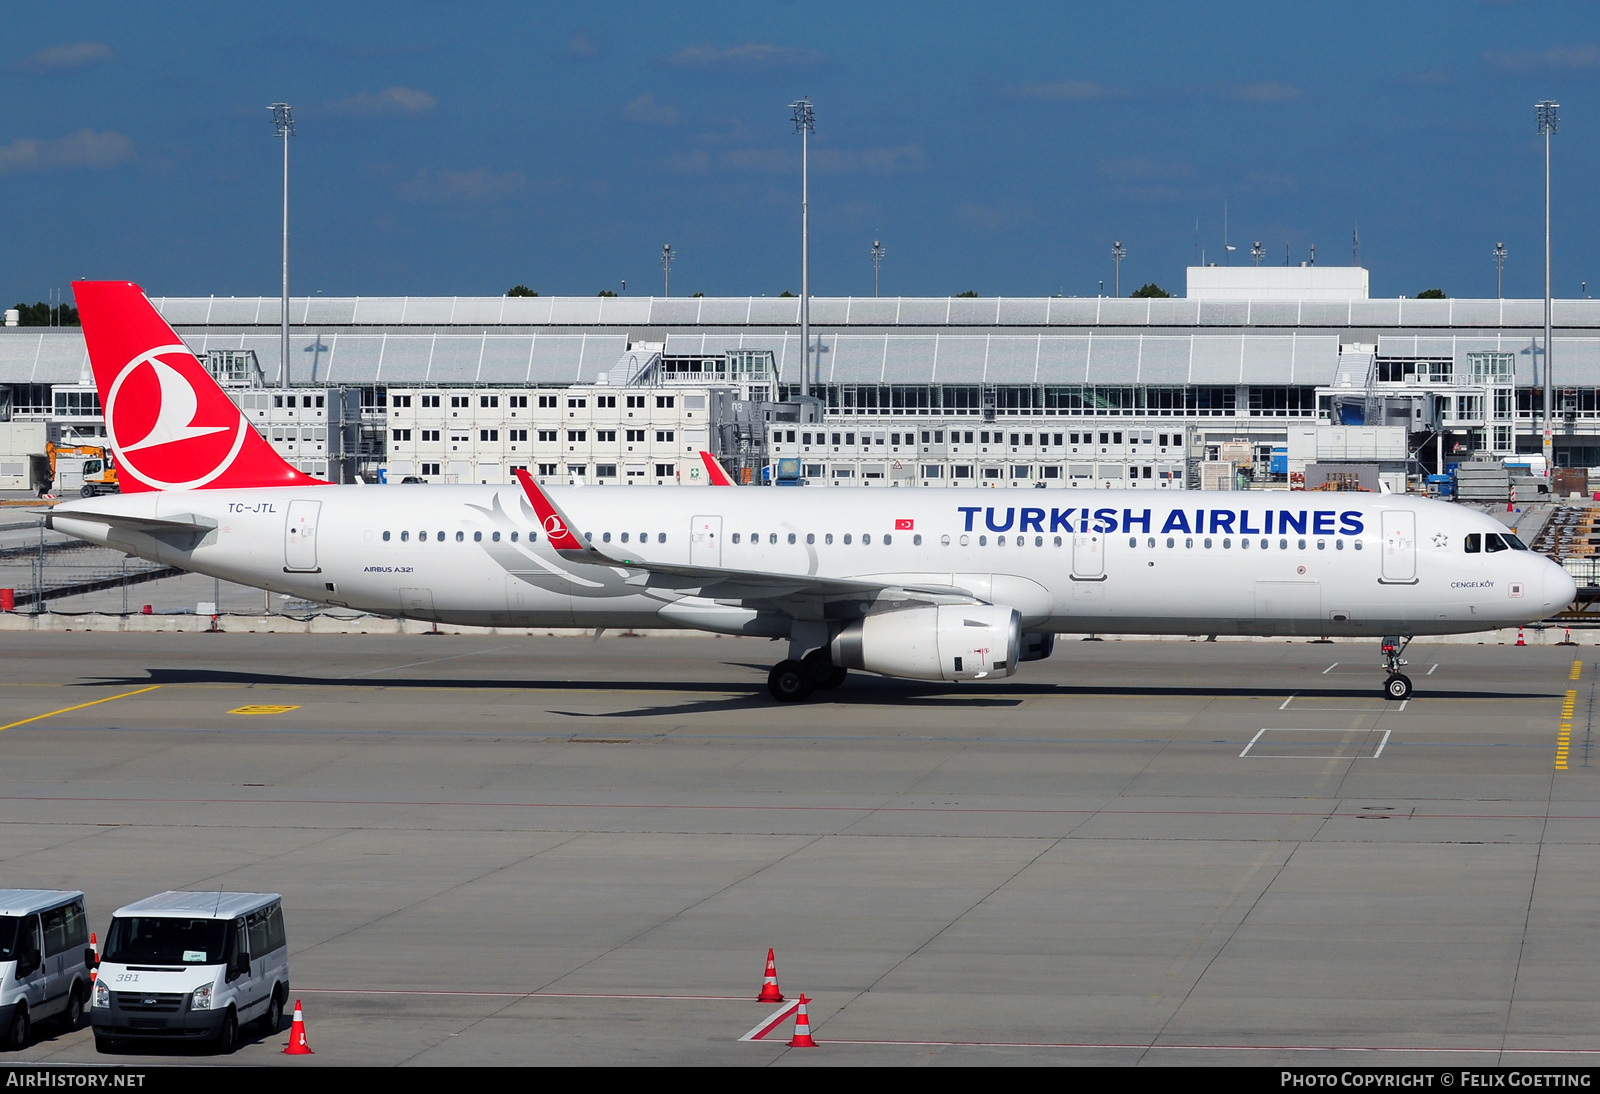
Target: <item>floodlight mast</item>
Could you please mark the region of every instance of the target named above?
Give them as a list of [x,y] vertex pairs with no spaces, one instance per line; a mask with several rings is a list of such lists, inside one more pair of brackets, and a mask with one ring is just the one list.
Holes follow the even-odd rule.
[[1120,268],[1123,260],[1126,255],[1126,251],[1121,241],[1114,241],[1112,252],[1115,266],[1114,295],[1120,298]]
[[880,240],[874,240],[871,249],[871,253],[874,269],[874,294],[875,298],[879,296],[879,279],[881,262],[886,252]]
[[802,136],[802,288],[800,306],[803,348],[802,389],[805,395],[812,394],[813,381],[809,332],[809,223],[808,200],[808,148],[809,136],[814,130],[814,109],[808,95],[790,104],[795,131]]
[[1557,129],[1559,104],[1544,99],[1536,104],[1538,131],[1544,138],[1545,148],[1545,252],[1544,349],[1544,403],[1542,448],[1547,476],[1553,466],[1552,406],[1554,395],[1552,366],[1551,204],[1551,137]]
[[276,134],[283,142],[282,248],[281,324],[280,369],[279,386],[286,389],[289,385],[290,358],[289,307],[289,138],[296,135],[291,104],[279,102],[269,105]]
[[670,271],[672,260],[676,256],[670,244],[663,244],[661,262],[664,273],[664,297],[670,297]]
[[1265,253],[1263,245],[1261,241],[1255,241],[1250,251],[1256,267],[1260,266],[1264,257]]
[[1497,299],[1503,299],[1503,266],[1508,253],[1503,241],[1496,243],[1493,254],[1497,270]]

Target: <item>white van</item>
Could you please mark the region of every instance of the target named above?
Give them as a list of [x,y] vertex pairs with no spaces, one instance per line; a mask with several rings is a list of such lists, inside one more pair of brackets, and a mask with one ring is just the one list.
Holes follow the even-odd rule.
[[215,1040],[220,1051],[230,1053],[237,1044],[241,1023],[256,1021],[266,1034],[278,1031],[289,992],[289,970],[281,898],[278,894],[168,891],[122,907],[115,912],[107,932],[90,1013],[98,1051],[111,1052],[119,1039]]
[[69,1030],[79,1026],[88,995],[94,964],[82,891],[0,889],[0,1034],[7,1048],[20,1049],[27,1044],[32,1023],[57,1015]]

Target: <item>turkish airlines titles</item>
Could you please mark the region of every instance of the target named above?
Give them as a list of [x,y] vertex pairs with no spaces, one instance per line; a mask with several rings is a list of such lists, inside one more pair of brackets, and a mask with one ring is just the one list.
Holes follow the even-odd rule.
[[1151,509],[1121,511],[1120,523],[1116,508],[1070,508],[957,506],[957,511],[965,515],[964,531],[973,532],[981,512],[984,527],[991,532],[1047,532],[1110,533],[1121,532],[1249,535],[1300,534],[1358,536],[1365,532],[1363,514],[1358,510],[1223,509],[1169,510],[1156,530]]

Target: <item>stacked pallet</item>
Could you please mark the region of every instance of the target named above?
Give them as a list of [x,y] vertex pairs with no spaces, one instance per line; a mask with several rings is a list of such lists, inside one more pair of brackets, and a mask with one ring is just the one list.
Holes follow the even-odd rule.
[[1456,500],[1463,502],[1488,501],[1506,502],[1510,496],[1511,475],[1501,461],[1475,461],[1460,464],[1456,471]]

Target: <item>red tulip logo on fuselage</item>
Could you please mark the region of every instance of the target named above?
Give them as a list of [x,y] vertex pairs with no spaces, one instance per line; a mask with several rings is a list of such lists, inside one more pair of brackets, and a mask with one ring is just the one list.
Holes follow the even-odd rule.
[[186,346],[159,347],[139,354],[122,367],[107,392],[104,409],[107,431],[120,471],[158,489],[191,489],[205,486],[223,474],[238,456],[249,427],[240,412],[219,388],[208,382],[198,387],[183,373],[201,368]]

